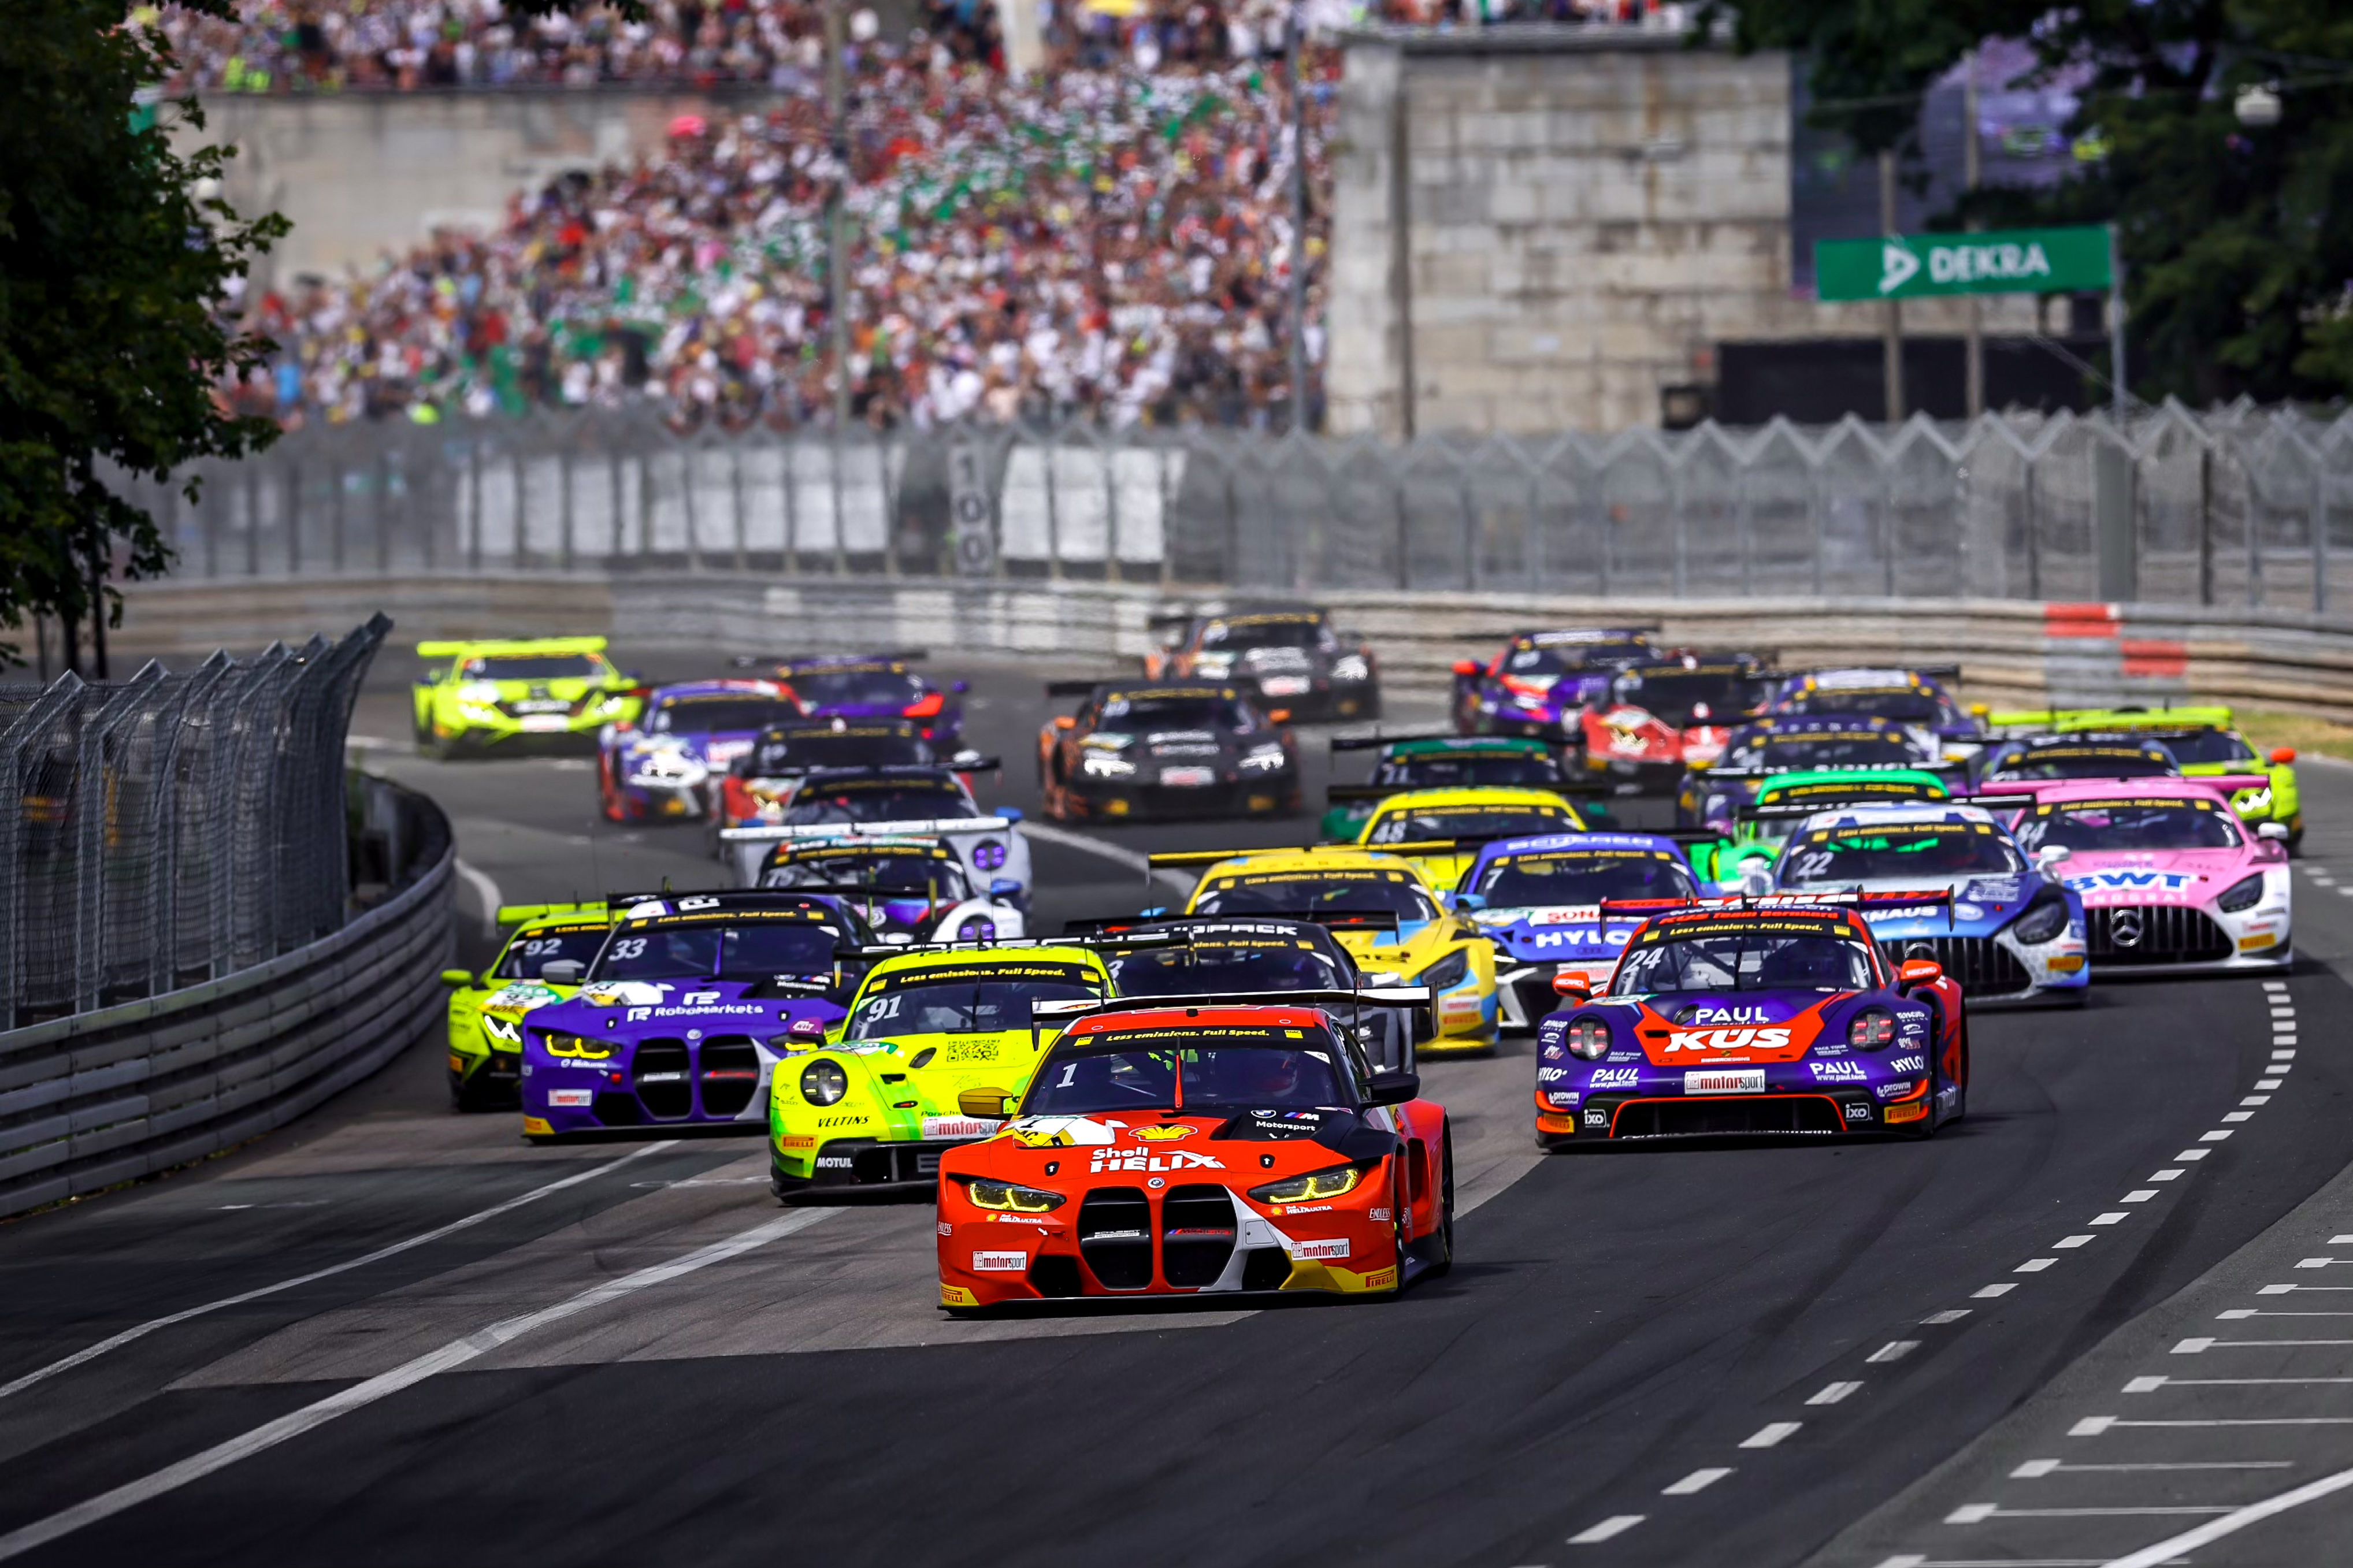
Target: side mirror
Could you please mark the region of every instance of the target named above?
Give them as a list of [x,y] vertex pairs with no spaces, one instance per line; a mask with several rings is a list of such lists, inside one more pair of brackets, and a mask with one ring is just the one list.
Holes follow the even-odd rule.
[[998,809],[996,814],[1008,822],[1018,824],[1025,820],[1025,812],[1019,807],[1004,807]]
[[2284,825],[2275,821],[2266,821],[2257,825],[2256,833],[2261,839],[2284,843],[2290,837],[2288,828]]
[[1069,731],[1076,728],[1077,721],[1075,715],[1057,715],[1053,721],[1053,728],[1063,731]]
[[963,1115],[978,1119],[999,1120],[1012,1115],[1018,1102],[1003,1089],[993,1088],[966,1089],[958,1095],[958,1109]]
[[1903,963],[1899,971],[1899,985],[1905,989],[1935,983],[1943,977],[1944,971],[1939,963],[1926,960],[1907,960]]
[[1482,910],[1488,907],[1488,900],[1484,894],[1466,891],[1454,894],[1452,900],[1455,910],[1461,911]]
[[988,887],[988,896],[994,899],[1003,899],[1017,895],[1020,892],[1020,883],[1009,879],[999,878],[992,880]]
[[452,989],[467,988],[477,984],[473,973],[464,969],[449,969],[440,972],[440,983]]
[[2048,869],[2072,858],[2072,849],[2065,846],[2052,845],[2041,847],[2035,852],[2034,861],[2038,868]]
[[1571,1007],[1582,1005],[1591,999],[1590,983],[1581,973],[1563,972],[1556,974],[1552,982],[1552,988]]
[[1988,719],[1991,710],[1989,705],[1981,702],[1970,704],[1968,710],[1972,717],[1981,721]]
[[1276,724],[1282,724],[1289,722],[1292,717],[1292,711],[1287,709],[1273,709],[1267,714],[1271,721]]
[[969,682],[963,679],[956,679],[952,682],[949,689],[955,694],[964,694],[968,692],[970,689]]
[[1402,1104],[1419,1098],[1420,1089],[1419,1073],[1409,1070],[1385,1070],[1373,1073],[1369,1084],[1368,1102],[1375,1106]]
[[1770,894],[1774,890],[1771,872],[1761,860],[1752,859],[1744,863],[1738,876],[1739,891],[1746,896],[1759,897]]
[[539,977],[543,983],[551,985],[575,985],[581,983],[585,974],[585,963],[575,960],[554,960],[543,965]]
[[1475,679],[1482,674],[1482,667],[1477,660],[1465,658],[1455,662],[1452,666],[1452,673],[1459,678],[1467,679]]
[[913,945],[915,939],[913,934],[905,931],[893,931],[881,934],[881,939],[882,944],[893,946],[902,946]]
[[2295,748],[2283,746],[2273,750],[2269,754],[2270,763],[2276,765],[2287,765],[2295,762],[2297,753]]

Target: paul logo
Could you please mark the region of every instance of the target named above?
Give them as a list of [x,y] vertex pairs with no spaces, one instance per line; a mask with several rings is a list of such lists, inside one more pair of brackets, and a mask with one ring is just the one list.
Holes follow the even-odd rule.
[[1712,1006],[1703,1004],[1694,1007],[1686,1020],[1693,1024],[1737,1025],[1768,1023],[1770,1019],[1767,1010],[1761,1006]]

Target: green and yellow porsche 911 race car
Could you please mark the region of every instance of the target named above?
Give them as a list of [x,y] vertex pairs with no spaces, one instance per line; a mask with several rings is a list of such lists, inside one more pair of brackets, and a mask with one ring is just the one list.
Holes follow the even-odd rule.
[[418,750],[441,759],[465,753],[593,750],[598,731],[608,723],[636,721],[647,693],[635,678],[617,669],[605,657],[606,638],[592,637],[519,640],[438,641],[419,643],[417,652],[427,663],[427,677],[413,686],[413,726]]
[[2154,741],[2170,753],[2186,777],[2263,773],[2269,783],[2235,791],[2231,801],[2238,816],[2252,826],[2273,821],[2286,828],[2291,853],[2299,848],[2303,831],[2294,748],[2277,747],[2266,756],[2259,752],[2236,731],[2234,711],[2227,706],[2205,705],[2153,710],[2138,709],[1995,711],[1987,720],[1996,736],[2113,734]]
[[540,977],[546,963],[565,960],[585,965],[595,956],[613,921],[606,902],[501,907],[496,913],[499,925],[513,928],[499,956],[482,975],[461,968],[443,971],[442,981],[452,989],[448,1013],[448,1079],[453,1103],[462,1110],[510,1107],[519,1101],[522,1016],[535,1008],[573,995],[578,986],[549,984]]
[[1006,1100],[1018,1100],[1061,1026],[1032,1011],[1042,1001],[1098,1000],[1113,994],[1113,979],[1103,959],[1090,944],[1055,943],[962,944],[893,950],[863,977],[838,1033],[821,1047],[788,1051],[774,1069],[770,1102],[772,1190],[786,1202],[813,1189],[882,1191],[931,1185],[944,1150],[995,1134]]

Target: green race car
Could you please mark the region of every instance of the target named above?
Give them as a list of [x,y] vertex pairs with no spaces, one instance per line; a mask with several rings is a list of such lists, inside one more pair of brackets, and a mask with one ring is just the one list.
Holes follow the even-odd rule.
[[1813,811],[1874,802],[1944,801],[1952,798],[1948,783],[1936,772],[1908,769],[1870,770],[1815,769],[1768,775],[1757,783],[1753,798],[1736,806],[1728,834],[1721,826],[1678,831],[1696,876],[1704,883],[1735,888],[1747,864],[1759,861],[1769,868],[1799,823]]
[[934,1183],[942,1151],[996,1133],[1005,1100],[1018,1100],[1061,1026],[1039,1020],[1032,1006],[1046,1001],[1098,1000],[1113,994],[1113,979],[1103,959],[1089,945],[1057,943],[902,950],[877,963],[864,977],[837,1033],[821,1047],[788,1051],[774,1070],[770,1100],[772,1188],[785,1201],[811,1188],[882,1191],[928,1187]]
[[417,647],[428,675],[413,686],[413,727],[419,751],[444,759],[459,753],[593,747],[597,733],[607,724],[636,721],[647,693],[635,678],[616,668],[605,657],[606,639],[594,637],[424,642]]
[[[1327,792],[1327,809],[1321,819],[1320,838],[1324,843],[1354,843],[1384,798],[1409,790],[1487,786],[1517,786],[1557,791],[1574,785],[1581,796],[1596,792],[1563,769],[1551,747],[1544,741],[1504,736],[1462,736],[1451,733],[1335,735],[1329,743],[1331,752],[1373,749],[1378,753],[1368,781],[1360,784],[1334,784]],[[1584,806],[1583,815],[1607,819],[1607,808]]]
[[2126,734],[2159,742],[2174,758],[2185,777],[2264,773],[2270,784],[2234,792],[2232,804],[2240,817],[2253,825],[2276,821],[2287,830],[2291,854],[2300,847],[2303,828],[2294,748],[2279,747],[2264,758],[2236,731],[2234,710],[2222,705],[2151,709],[1997,711],[1988,717],[1995,735],[2006,737],[2036,734]]
[[522,1016],[534,1008],[575,994],[577,985],[551,985],[540,978],[543,966],[554,961],[575,961],[586,965],[596,954],[612,923],[607,903],[503,906],[495,914],[500,926],[514,928],[498,957],[482,975],[460,968],[443,972],[442,981],[452,989],[448,1013],[448,1073],[452,1101],[460,1110],[511,1106],[519,1100]]

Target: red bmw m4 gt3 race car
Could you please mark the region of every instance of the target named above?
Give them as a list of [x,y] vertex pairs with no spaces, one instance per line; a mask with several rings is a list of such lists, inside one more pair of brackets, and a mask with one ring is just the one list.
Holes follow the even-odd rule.
[[1419,1097],[1416,1072],[1370,1070],[1348,1019],[1359,1005],[1420,1005],[1427,993],[1393,987],[1383,993],[1307,992],[1224,1000],[1131,999],[1085,1006],[1040,1065],[1017,1108],[997,1089],[967,1091],[966,1114],[1014,1115],[993,1138],[948,1151],[940,1161],[937,1240],[941,1305],[955,1311],[1057,1299],[1314,1292],[1391,1297],[1416,1277],[1443,1272],[1451,1263],[1453,1180],[1446,1111]]

